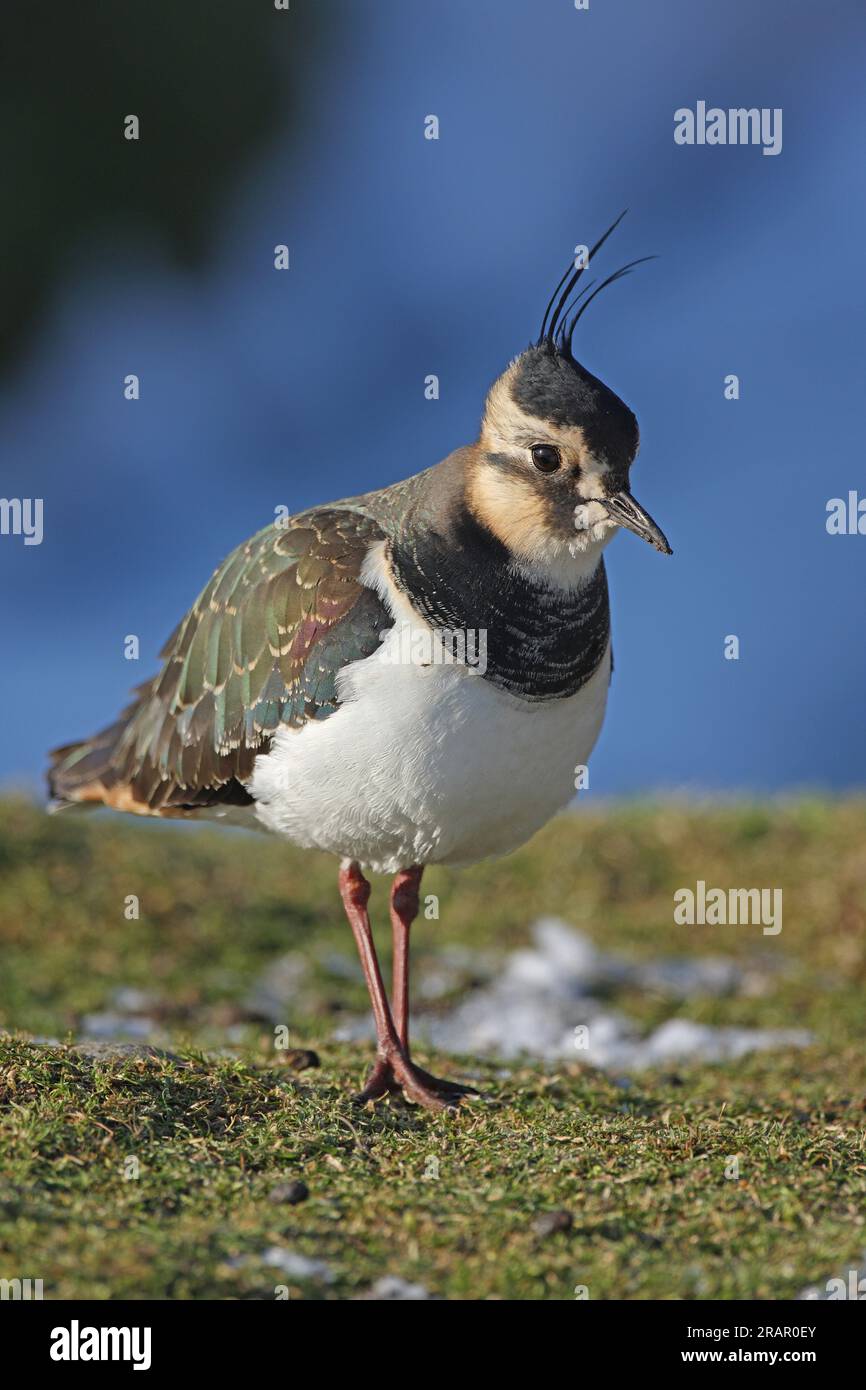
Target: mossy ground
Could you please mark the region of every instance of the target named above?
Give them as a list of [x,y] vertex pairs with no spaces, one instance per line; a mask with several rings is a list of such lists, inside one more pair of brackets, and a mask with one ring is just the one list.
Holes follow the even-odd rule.
[[[649,1026],[679,1014],[707,1023],[809,1028],[816,1040],[808,1050],[762,1054],[737,1063],[639,1075],[630,1086],[579,1064],[502,1066],[473,1058],[421,1057],[442,1074],[477,1077],[488,1098],[452,1115],[431,1116],[396,1101],[358,1110],[349,1099],[365,1073],[367,1049],[332,1043],[341,1013],[364,1008],[363,985],[327,971],[326,951],[350,951],[330,862],[257,837],[73,816],[50,819],[24,801],[0,802],[0,1024],[12,1034],[0,1043],[0,1277],[43,1278],[46,1297],[271,1298],[280,1284],[294,1297],[353,1297],[391,1273],[447,1298],[571,1298],[580,1284],[595,1298],[790,1298],[811,1283],[860,1263],[866,1244],[866,805],[861,801],[692,807],[642,803],[564,817],[511,858],[464,874],[430,871],[424,889],[439,897],[439,920],[419,923],[414,948],[422,969],[446,943],[502,951],[525,943],[532,918],[554,912],[588,932],[599,946],[641,957],[718,953],[745,962],[773,957],[772,985],[762,993],[695,999],[680,1004],[633,988],[614,992],[611,1003]],[[287,1019],[294,1046],[318,1051],[322,1067],[295,1073],[274,1048],[273,1028],[244,1019],[237,1003],[273,958],[291,948],[311,961],[304,1014]],[[155,994],[168,1056],[90,1056],[70,1048],[83,1014],[104,1009],[119,985]],[[752,927],[684,927],[673,924],[672,892],[701,878],[711,885],[782,887],[785,925],[777,938]],[[272,1246],[326,1262],[332,1281],[291,1277],[261,1260]],[[275,1200],[275,1187],[300,1177],[311,1193],[300,1206]],[[544,1236],[536,1219],[555,1209],[571,1213],[572,1228]],[[141,918],[127,921],[123,903],[135,893]],[[384,882],[375,881],[373,905],[382,921]],[[737,1155],[740,1178],[725,1176]]]

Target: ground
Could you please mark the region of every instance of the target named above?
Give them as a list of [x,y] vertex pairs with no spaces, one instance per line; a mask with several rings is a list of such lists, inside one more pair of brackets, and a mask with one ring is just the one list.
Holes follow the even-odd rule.
[[[0,1139],[0,1278],[43,1278],[46,1297],[203,1298],[357,1298],[391,1275],[445,1298],[631,1298],[787,1298],[861,1263],[866,1243],[866,801],[714,806],[625,805],[563,817],[518,854],[468,873],[429,872],[424,887],[438,899],[438,919],[419,921],[414,942],[420,979],[458,942],[480,958],[525,945],[533,918],[552,913],[579,926],[599,946],[638,958],[719,954],[745,964],[773,957],[772,987],[680,1002],[626,984],[610,1001],[648,1028],[677,1015],[712,1024],[810,1029],[815,1042],[718,1066],[684,1066],[622,1078],[571,1061],[511,1063],[421,1053],[423,1063],[448,1076],[473,1079],[489,1098],[455,1115],[428,1115],[397,1101],[359,1110],[350,1104],[369,1057],[367,1044],[335,1044],[334,1028],[364,1007],[364,988],[352,972],[331,861],[252,836],[75,814],[51,818],[22,799],[0,802]],[[714,885],[782,887],[785,927],[775,938],[754,927],[682,927],[673,922],[673,892],[700,879]],[[141,992],[158,1035],[153,1050],[77,1047],[88,1019],[122,1011],[117,990]],[[257,1019],[250,999],[268,966],[287,951],[308,965],[299,999],[285,1020],[292,1052],[276,1046],[274,1020]],[[429,1005],[441,1011],[474,987],[470,967]],[[376,880],[372,905],[382,923],[385,880]],[[297,1180],[310,1195],[292,1205]]]

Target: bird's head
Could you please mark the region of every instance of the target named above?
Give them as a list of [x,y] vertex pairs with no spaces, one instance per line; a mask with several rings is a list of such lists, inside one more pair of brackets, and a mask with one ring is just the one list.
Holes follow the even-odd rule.
[[[633,262],[607,278],[586,298],[589,287],[571,300],[584,265],[570,266],[547,306],[538,340],[513,360],[488,393],[468,489],[470,505],[477,518],[525,562],[561,566],[604,544],[619,526],[629,529],[664,553],[672,553],[667,540],[655,522],[630,494],[629,473],[640,443],[637,419],[626,404],[572,355],[573,327],[598,292],[639,263]],[[612,227],[590,252],[590,261],[610,234]]]

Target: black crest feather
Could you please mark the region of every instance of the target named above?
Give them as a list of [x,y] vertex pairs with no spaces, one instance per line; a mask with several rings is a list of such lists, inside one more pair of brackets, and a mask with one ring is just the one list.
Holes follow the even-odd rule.
[[[629,273],[638,265],[655,257],[646,256],[628,263],[608,276],[594,288],[597,282],[591,281],[574,296],[575,289],[587,266],[570,264],[558,283],[549,300],[543,317],[537,345],[570,357],[572,353],[572,339],[576,324],[591,302],[604,289]],[[625,209],[591,248],[586,261],[589,265],[627,213]]]

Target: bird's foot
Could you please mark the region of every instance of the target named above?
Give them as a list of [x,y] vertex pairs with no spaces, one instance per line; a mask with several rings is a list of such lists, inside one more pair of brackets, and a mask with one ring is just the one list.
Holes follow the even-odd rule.
[[463,1097],[478,1095],[477,1091],[470,1087],[438,1078],[418,1067],[401,1052],[378,1056],[362,1092],[355,1098],[358,1103],[382,1099],[385,1095],[402,1093],[406,1099],[431,1110],[456,1109]]

